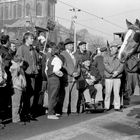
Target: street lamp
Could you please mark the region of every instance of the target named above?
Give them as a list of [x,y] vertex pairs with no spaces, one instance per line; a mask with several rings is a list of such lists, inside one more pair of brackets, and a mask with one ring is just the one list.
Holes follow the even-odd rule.
[[77,16],[77,12],[80,12],[82,10],[80,9],[73,8],[68,10],[71,11],[74,13],[72,17],[72,22],[74,26],[74,53],[76,50],[76,24]]

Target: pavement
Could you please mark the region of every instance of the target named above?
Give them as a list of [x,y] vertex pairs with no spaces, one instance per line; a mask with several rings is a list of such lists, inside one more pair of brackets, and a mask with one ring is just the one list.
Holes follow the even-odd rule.
[[116,112],[112,110],[112,111],[105,113],[97,114],[99,113],[87,114],[83,114],[71,116],[66,116],[62,117],[58,120],[48,120],[45,115],[38,118],[39,122],[32,122],[26,125],[18,126],[20,125],[12,124],[12,123],[8,125],[5,129],[0,130],[0,140],[140,140],[140,108],[140,97],[135,95],[135,99],[132,99],[132,106],[131,106],[127,108],[122,112]]

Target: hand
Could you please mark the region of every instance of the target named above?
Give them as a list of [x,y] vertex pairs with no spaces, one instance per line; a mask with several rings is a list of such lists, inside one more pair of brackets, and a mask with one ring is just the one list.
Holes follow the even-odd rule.
[[89,85],[93,85],[93,80],[89,79],[86,79],[86,81]]
[[73,77],[78,77],[79,75],[79,73],[78,72],[74,72],[73,75]]
[[23,66],[23,61],[21,61],[19,65],[22,66]]
[[55,72],[55,73],[58,77],[62,77],[63,75],[62,71],[57,71],[59,72]]
[[114,71],[112,77],[116,77],[118,75],[118,71]]
[[96,81],[95,76],[91,76],[91,79],[93,82]]

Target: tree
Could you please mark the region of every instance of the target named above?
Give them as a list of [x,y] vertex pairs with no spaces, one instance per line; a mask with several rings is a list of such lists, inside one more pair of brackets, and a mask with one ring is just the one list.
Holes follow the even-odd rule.
[[100,48],[106,46],[106,44],[103,37],[95,35],[90,34],[87,29],[83,29],[77,32],[79,33],[77,33],[80,37],[79,36],[79,41],[86,41],[89,45],[88,44],[88,49],[93,52],[94,51],[98,48]]

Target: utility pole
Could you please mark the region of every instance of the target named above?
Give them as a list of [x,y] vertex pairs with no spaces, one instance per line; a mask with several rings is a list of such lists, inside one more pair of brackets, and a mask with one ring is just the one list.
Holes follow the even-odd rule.
[[82,10],[73,8],[72,9],[68,9],[73,12],[72,21],[72,22],[74,26],[74,53],[76,51],[77,47],[76,48],[77,44],[76,41],[77,43],[76,35],[76,24],[77,16],[77,12],[80,12]]

